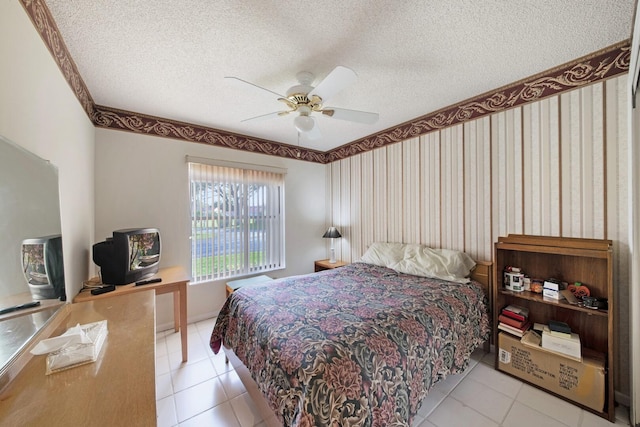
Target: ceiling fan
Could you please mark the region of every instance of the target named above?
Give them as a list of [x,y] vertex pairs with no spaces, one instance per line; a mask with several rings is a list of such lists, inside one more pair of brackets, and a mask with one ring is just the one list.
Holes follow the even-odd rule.
[[299,83],[288,89],[285,96],[237,77],[227,77],[269,92],[277,96],[278,101],[285,103],[289,110],[274,112],[242,120],[242,122],[265,120],[294,113],[298,114],[294,120],[294,126],[298,132],[306,134],[309,139],[318,139],[321,135],[320,131],[312,113],[318,113],[336,119],[368,124],[374,124],[378,119],[378,113],[374,113],[333,107],[325,107],[323,103],[342,90],[357,81],[357,74],[352,70],[343,66],[336,66],[316,87],[312,86],[315,76],[307,71],[299,72],[296,76]]

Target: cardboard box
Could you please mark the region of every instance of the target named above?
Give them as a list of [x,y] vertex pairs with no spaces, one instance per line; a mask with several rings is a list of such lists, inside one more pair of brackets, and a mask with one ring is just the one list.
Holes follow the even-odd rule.
[[605,378],[604,355],[594,352],[590,352],[585,349],[582,362],[577,361],[560,355],[523,345],[517,338],[501,332],[498,336],[499,354],[499,369],[510,374],[588,407],[599,412],[603,412],[605,399]]

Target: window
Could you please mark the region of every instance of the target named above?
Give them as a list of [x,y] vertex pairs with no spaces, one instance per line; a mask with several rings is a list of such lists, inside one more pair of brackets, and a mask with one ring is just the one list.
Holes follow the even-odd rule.
[[284,173],[267,170],[257,170],[225,165],[199,163],[189,160],[191,218],[191,253],[193,282],[197,282],[234,277],[268,271],[285,267],[284,256]]

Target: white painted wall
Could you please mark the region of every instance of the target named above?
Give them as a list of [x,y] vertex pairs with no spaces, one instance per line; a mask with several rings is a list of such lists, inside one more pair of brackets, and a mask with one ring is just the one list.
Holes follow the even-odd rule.
[[89,273],[89,243],[93,241],[94,223],[94,178],[93,171],[95,130],[19,2],[15,1],[1,1],[0,6],[0,57],[2,61],[0,68],[0,134],[44,159],[48,160],[58,168],[62,234],[67,293],[69,299],[78,292]]
[[[96,242],[110,236],[113,230],[134,227],[157,227],[161,230],[162,246],[161,267],[180,265],[190,272],[189,213],[189,193],[186,155],[287,168],[285,195],[286,269],[268,274],[274,277],[281,277],[312,272],[314,260],[326,258],[325,243],[321,237],[325,230],[325,165],[263,155],[158,137],[96,128],[95,170],[96,187]],[[217,315],[225,299],[225,280],[191,285],[188,289],[188,321],[195,321]],[[161,295],[157,301],[157,324],[160,330],[172,325],[172,300],[170,295]]]

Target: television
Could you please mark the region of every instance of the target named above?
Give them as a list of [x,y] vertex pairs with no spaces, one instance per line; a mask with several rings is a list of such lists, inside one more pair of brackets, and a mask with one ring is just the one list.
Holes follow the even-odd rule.
[[93,262],[100,267],[100,275],[102,283],[106,284],[121,285],[132,283],[145,279],[157,273],[159,266],[161,250],[160,233],[157,228],[133,228],[113,231],[113,236],[93,245]]
[[62,240],[60,235],[52,235],[43,237],[24,239],[21,246],[22,269],[33,299],[35,300],[54,299],[66,300],[62,244]]

